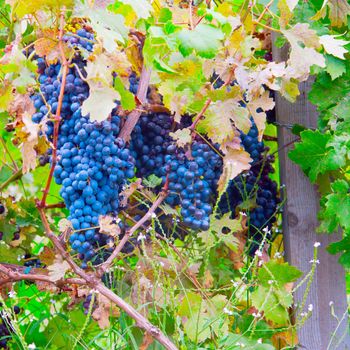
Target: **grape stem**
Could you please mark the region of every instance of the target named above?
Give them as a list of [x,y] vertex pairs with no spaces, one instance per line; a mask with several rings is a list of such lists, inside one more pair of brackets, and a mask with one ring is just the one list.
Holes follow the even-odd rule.
[[[137,93],[136,95],[137,107],[144,104],[146,101],[147,92],[150,80],[151,73],[151,69],[147,68],[143,65],[139,83]],[[119,137],[123,139],[125,142],[129,141],[132,132],[140,117],[143,112],[137,108],[130,112],[122,129],[120,132]]]
[[152,205],[145,215],[128,230],[107,260],[99,266],[98,272],[98,276],[102,276],[110,267],[112,265],[113,261],[118,255],[121,251],[131,236],[140,228],[144,225],[144,223],[151,219],[152,215],[154,214],[156,210],[166,197],[168,194],[168,179],[164,186],[162,191],[156,201]]
[[62,78],[56,114],[54,120],[54,125],[52,157],[51,167],[45,188],[43,192],[43,196],[39,206],[43,208],[46,206],[46,202],[47,196],[49,192],[53,176],[54,171],[57,161],[57,146],[59,127],[61,116],[61,112],[64,95],[67,73],[68,75],[68,69],[69,63],[65,56],[63,45],[63,40],[65,20],[65,7],[63,7],[60,16],[59,42],[58,44],[61,57],[61,63],[63,67],[62,74]]

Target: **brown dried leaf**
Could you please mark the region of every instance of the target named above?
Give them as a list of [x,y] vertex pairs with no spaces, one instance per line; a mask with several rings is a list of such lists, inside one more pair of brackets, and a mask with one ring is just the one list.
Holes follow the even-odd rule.
[[211,270],[206,270],[204,274],[203,287],[207,289],[212,288],[214,283],[214,279],[210,271]]
[[150,345],[154,342],[154,340],[153,336],[149,333],[145,333],[143,338],[143,342],[142,343],[139,347],[140,350],[147,350]]
[[39,257],[41,262],[48,266],[53,264],[55,259],[55,252],[50,248],[45,246],[43,250],[39,255]]
[[121,231],[121,230],[117,222],[118,218],[117,220],[113,217],[108,215],[102,216],[102,214],[99,218],[100,233],[106,234],[113,237],[118,237]]
[[234,269],[238,269],[242,268],[246,265],[245,264],[243,260],[244,256],[244,251],[247,237],[246,236],[246,230],[242,230],[235,233],[235,237],[238,241],[237,248],[235,251],[231,250],[229,252],[229,257],[233,264]]
[[122,199],[121,200],[120,205],[123,207],[127,206],[127,205],[128,200],[130,197],[136,190],[144,188],[143,187],[141,183],[142,183],[142,179],[138,178],[135,182],[131,183],[122,191],[120,195]]
[[54,282],[58,281],[63,278],[64,278],[65,274],[70,268],[70,266],[67,261],[63,260],[64,259],[60,255],[56,255],[54,262],[52,265],[48,266],[50,280]]
[[15,116],[18,121],[22,120],[22,116],[26,113],[30,115],[34,114],[36,110],[31,99],[30,100],[29,94],[22,94],[16,93],[14,97],[14,98],[9,105],[8,111],[10,115]]
[[110,325],[109,317],[118,317],[120,314],[119,309],[108,299],[104,296],[100,294],[97,294],[97,307],[92,314],[92,317],[97,321],[99,326],[101,329],[105,329],[109,327]]

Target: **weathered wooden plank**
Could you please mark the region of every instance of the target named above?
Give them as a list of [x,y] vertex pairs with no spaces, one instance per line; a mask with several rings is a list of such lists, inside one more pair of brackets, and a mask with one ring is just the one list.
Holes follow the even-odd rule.
[[[306,273],[310,271],[311,265],[310,261],[313,257],[313,244],[317,241],[321,243],[319,250],[319,263],[309,294],[306,305],[313,304],[313,312],[312,316],[299,331],[300,349],[315,350],[341,350],[350,349],[350,340],[348,330],[348,320],[346,315],[347,305],[344,270],[337,262],[338,258],[327,253],[325,249],[330,242],[340,239],[340,235],[324,235],[316,234],[315,230],[318,225],[317,214],[319,207],[319,199],[316,188],[312,186],[307,178],[302,172],[299,167],[290,161],[287,154],[293,145],[280,149],[279,155],[280,163],[281,181],[286,186],[285,191],[287,200],[283,211],[283,223],[285,250],[286,256],[288,261]],[[301,96],[293,105],[280,96],[276,96],[276,112],[278,122],[282,124],[292,124],[297,123],[310,127],[315,127],[317,123],[317,110],[307,101],[307,93],[312,83],[307,82],[300,85]],[[296,139],[289,129],[284,127],[279,127],[278,138],[280,148]],[[275,48],[273,53],[275,61],[286,60],[287,49],[280,50]],[[303,297],[305,286],[297,291],[294,301],[299,304]],[[331,315],[330,303],[334,303],[334,309],[339,321]]]

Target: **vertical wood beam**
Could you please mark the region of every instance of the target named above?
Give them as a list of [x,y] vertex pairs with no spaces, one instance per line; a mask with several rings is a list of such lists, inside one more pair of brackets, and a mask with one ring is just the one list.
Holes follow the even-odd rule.
[[[288,152],[294,146],[282,147],[297,138],[288,128],[278,127],[278,135],[281,183],[285,184],[286,202],[283,212],[283,226],[285,250],[287,260],[305,273],[310,272],[311,265],[310,261],[313,257],[313,244],[317,241],[321,243],[318,254],[319,264],[308,296],[306,305],[313,304],[313,312],[311,317],[298,332],[300,349],[311,350],[343,350],[350,349],[347,309],[347,302],[344,271],[338,262],[338,257],[330,255],[325,249],[329,243],[342,239],[340,234],[331,235],[319,234],[315,232],[318,225],[317,216],[319,208],[319,199],[317,188],[311,184],[300,168],[288,158]],[[296,103],[291,103],[280,96],[276,96],[276,114],[278,122],[282,124],[293,124],[297,123],[309,127],[316,127],[318,116],[317,109],[308,102],[307,94],[312,84],[311,80],[300,84],[300,95]],[[280,49],[273,47],[273,55],[276,62],[285,61],[288,56],[288,47]],[[305,285],[295,293],[295,302],[299,304],[303,297]],[[334,303],[334,309],[339,321],[331,315],[330,303]]]

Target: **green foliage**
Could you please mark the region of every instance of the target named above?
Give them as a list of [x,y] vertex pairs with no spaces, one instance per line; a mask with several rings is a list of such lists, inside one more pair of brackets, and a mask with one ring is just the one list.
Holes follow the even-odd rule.
[[[350,66],[348,59],[347,2],[339,1],[340,14],[333,2],[260,1],[251,4],[246,1],[179,1],[119,0],[105,7],[100,1],[46,0],[0,0],[0,121],[1,131],[0,198],[6,209],[0,218],[0,231],[4,233],[0,245],[1,263],[18,265],[23,273],[41,272],[53,281],[52,276],[75,277],[69,265],[59,257],[44,233],[48,225],[71,254],[67,241],[72,229],[66,217],[70,214],[63,207],[58,184],[50,183],[47,201],[47,223],[43,221],[37,209],[50,172],[50,165],[39,166],[37,161],[52,145],[44,136],[44,124],[39,127],[31,123],[30,116],[34,110],[29,94],[39,89],[33,56],[40,53],[40,42],[48,63],[72,59],[74,52],[57,41],[61,19],[67,31],[85,26],[94,32],[96,40],[92,53],[79,49],[86,60],[86,80],[91,94],[82,106],[83,114],[90,113],[91,119],[102,121],[109,117],[116,99],[120,100],[119,113],[125,117],[132,110],[143,111],[161,104],[179,120],[183,114],[201,117],[196,125],[171,134],[180,147],[188,145],[195,134],[217,145],[224,165],[218,191],[223,192],[229,181],[251,166],[251,159],[240,145],[239,131],[249,131],[252,116],[262,139],[266,126],[266,112],[275,107],[266,87],[294,102],[299,94],[298,85],[314,73],[318,76],[309,96],[321,111],[318,130],[307,130],[302,126],[296,126],[293,131],[301,139],[290,155],[314,184],[321,180],[326,184],[321,205],[321,229],[330,232],[343,228],[344,239],[328,247],[331,254],[341,253],[340,262],[350,268],[350,205],[348,164],[350,151],[349,123]],[[242,213],[229,213],[220,218],[212,215],[210,229],[195,235],[178,223],[180,211],[162,203],[147,230],[151,243],[142,239],[144,228],[137,232],[141,247],[131,254],[121,253],[104,279],[106,286],[134,307],[167,335],[180,349],[240,349],[259,350],[286,349],[296,346],[294,335],[300,324],[292,324],[289,313],[293,300],[293,285],[302,275],[298,269],[272,257],[277,250],[273,242],[269,252],[264,245],[253,257],[246,250],[246,219]],[[9,348],[66,349],[90,349],[160,349],[160,345],[141,332],[131,317],[96,292],[96,304],[90,306],[91,315],[84,315],[82,303],[92,291],[91,284],[67,286],[40,281],[22,281],[15,284],[9,298],[9,285],[3,287],[7,306],[20,305],[21,313],[10,317],[21,328]],[[106,231],[115,239],[116,221],[122,219],[130,228],[137,217],[153,204],[157,194],[150,192],[163,181],[152,174],[140,184],[137,180],[127,189],[133,216],[123,213],[106,225]],[[143,103],[129,91],[128,77],[133,70],[138,77],[144,67],[151,70],[151,87],[161,95],[155,103]],[[279,32],[276,47],[290,43],[291,52],[284,62],[271,62],[265,59],[267,30]],[[39,269],[21,266],[38,256],[44,265]],[[165,216],[171,219],[170,229],[159,221]],[[252,206],[251,201],[245,201],[239,209],[245,211]],[[49,111],[45,119],[52,121],[55,116]],[[95,272],[96,266],[88,265],[88,273]]]

